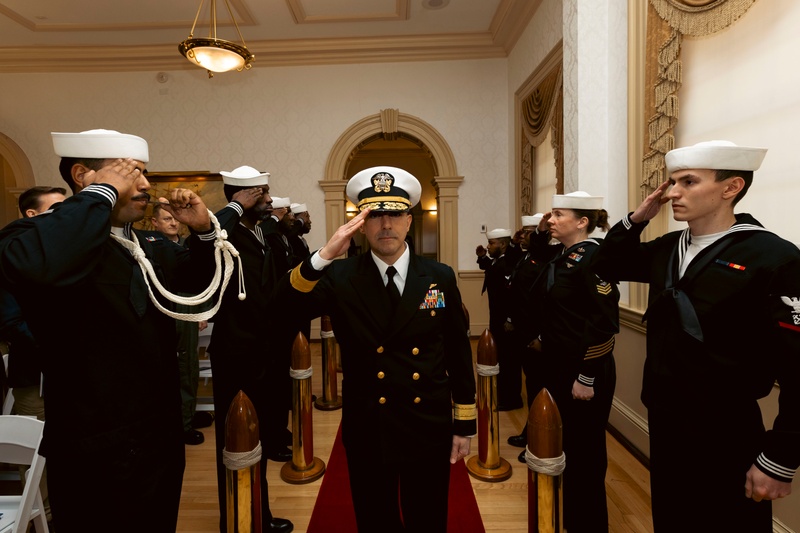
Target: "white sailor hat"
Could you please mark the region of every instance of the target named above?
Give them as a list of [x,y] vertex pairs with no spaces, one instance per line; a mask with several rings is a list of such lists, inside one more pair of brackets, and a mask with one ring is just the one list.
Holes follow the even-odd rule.
[[583,210],[597,210],[603,208],[603,197],[596,196],[592,196],[583,191],[577,191],[567,194],[557,194],[553,195],[552,208],[576,209]]
[[96,129],[77,133],[67,133],[51,132],[55,154],[61,157],[99,159],[122,158],[131,158],[146,164],[149,160],[148,144],[143,138],[133,135],[120,133],[112,130]]
[[292,203],[290,207],[291,211],[294,213],[301,213],[309,211],[306,204],[295,203]]
[[223,184],[243,187],[252,187],[268,185],[269,172],[261,172],[250,166],[241,166],[229,172],[225,171],[219,171],[223,178]]
[[487,239],[494,239],[506,237],[511,237],[512,233],[510,229],[506,229],[498,228],[499,229],[494,229],[488,232],[487,233]]
[[758,170],[768,149],[762,148],[739,146],[729,141],[721,140],[714,140],[698,143],[691,146],[670,150],[665,156],[667,173],[671,175],[675,171],[687,169],[703,169],[753,171]]
[[349,180],[346,189],[346,193],[349,200],[356,205],[359,211],[369,208],[375,211],[405,211],[410,209],[418,203],[421,195],[421,186],[418,180],[411,174],[403,169],[387,166],[377,166],[360,171]]
[[290,208],[291,204],[291,201],[289,197],[276,197],[272,196],[272,209],[286,208]]
[[530,226],[537,226],[543,217],[543,213],[537,213],[531,216],[521,216],[521,223],[523,227]]

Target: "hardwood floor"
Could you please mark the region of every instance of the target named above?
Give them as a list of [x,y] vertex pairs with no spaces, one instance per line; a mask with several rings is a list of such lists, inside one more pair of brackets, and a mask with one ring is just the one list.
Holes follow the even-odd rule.
[[[512,465],[512,476],[504,482],[492,483],[470,478],[487,533],[527,533],[527,466],[516,461],[520,449],[509,446],[506,442],[507,436],[520,433],[527,417],[526,409],[499,413],[500,441],[500,455]],[[609,465],[606,481],[610,528],[611,533],[649,533],[653,532],[650,508],[649,474],[646,468],[607,432]],[[186,465],[178,526],[178,533],[213,533],[218,531],[219,518],[216,487],[213,426],[202,430],[207,440],[202,445],[186,447]],[[269,486],[270,507],[275,517],[288,518],[294,523],[296,533],[306,532],[322,479],[303,485],[289,484],[280,479],[281,463],[266,461]],[[323,411],[313,409],[314,455],[327,463],[341,417],[341,410]],[[317,396],[322,396],[320,343],[312,343],[312,365],[315,371],[312,380],[312,390]],[[205,389],[201,380],[201,395],[210,395],[210,387]],[[474,440],[472,453],[477,454],[477,442]]]

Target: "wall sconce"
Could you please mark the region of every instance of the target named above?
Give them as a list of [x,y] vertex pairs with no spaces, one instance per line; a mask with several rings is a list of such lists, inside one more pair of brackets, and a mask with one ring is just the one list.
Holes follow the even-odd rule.
[[358,210],[355,205],[348,201],[346,204],[346,216],[347,218],[351,218],[355,216],[358,212]]
[[193,34],[205,0],[201,0],[195,19],[188,38],[179,44],[178,48],[182,55],[194,64],[206,69],[210,78],[213,77],[213,72],[227,72],[233,70],[240,71],[250,69],[255,56],[247,49],[242,36],[227,0],[223,0],[241,41],[241,45],[227,40],[217,39],[216,0],[210,0],[210,21],[208,38],[194,38]]
[[425,212],[433,216],[436,216],[438,213],[437,209],[429,209],[431,210],[426,210]]

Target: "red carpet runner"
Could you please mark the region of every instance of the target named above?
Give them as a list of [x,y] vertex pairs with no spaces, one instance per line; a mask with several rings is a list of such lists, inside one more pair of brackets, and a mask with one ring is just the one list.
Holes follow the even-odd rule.
[[[356,523],[349,488],[346,458],[341,439],[341,428],[340,426],[308,526],[307,533],[356,533]],[[463,459],[451,467],[448,513],[448,533],[486,533]]]

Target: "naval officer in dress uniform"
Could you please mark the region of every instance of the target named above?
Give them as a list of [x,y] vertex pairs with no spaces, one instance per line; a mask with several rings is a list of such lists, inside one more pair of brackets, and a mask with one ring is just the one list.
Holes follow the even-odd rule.
[[[316,317],[323,311],[329,314],[341,349],[343,373],[342,433],[359,532],[445,532],[447,527],[449,466],[469,454],[470,436],[476,434],[475,381],[466,321],[454,272],[449,266],[411,254],[405,241],[412,219],[409,211],[419,200],[421,188],[417,179],[406,170],[385,166],[364,169],[348,181],[347,196],[362,212],[338,229],[326,245],[282,279],[276,297],[289,298]],[[362,231],[372,251],[354,257],[333,261],[347,251],[353,233]]]

